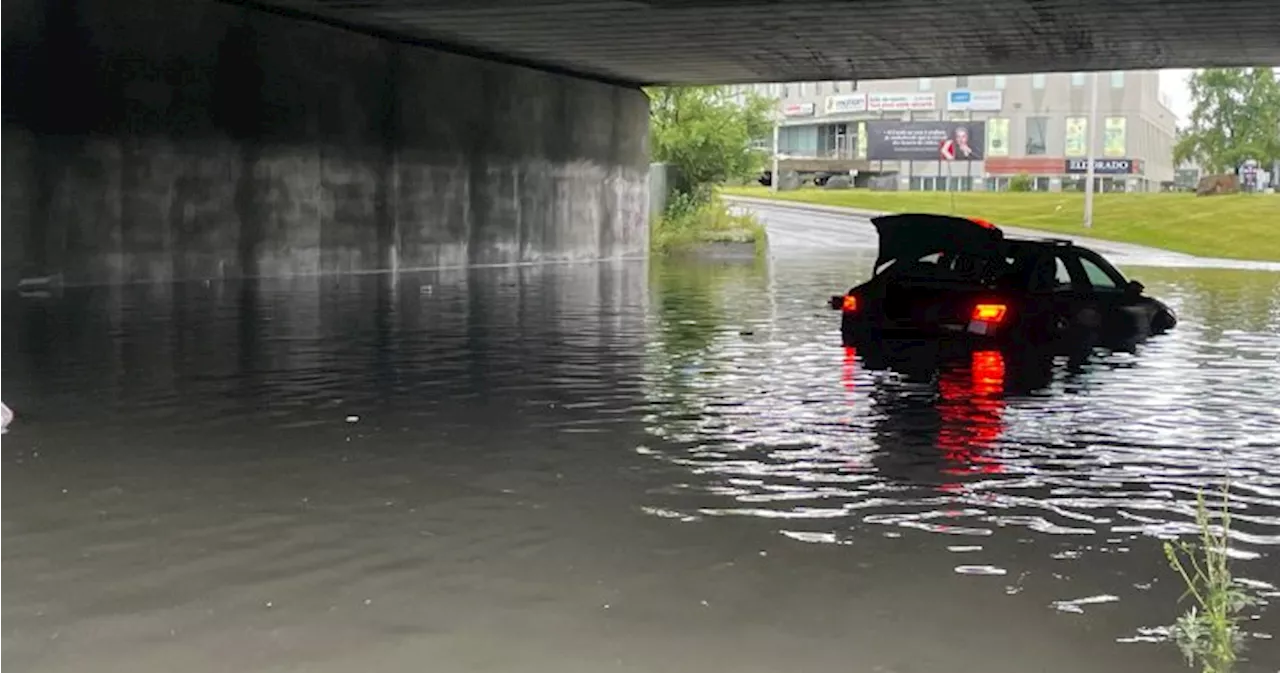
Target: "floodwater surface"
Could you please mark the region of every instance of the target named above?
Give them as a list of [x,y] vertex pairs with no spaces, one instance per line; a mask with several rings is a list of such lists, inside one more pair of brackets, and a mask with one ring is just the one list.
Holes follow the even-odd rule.
[[1163,539],[1193,533],[1196,492],[1227,490],[1235,569],[1262,603],[1249,611],[1246,671],[1276,671],[1280,566],[1280,274],[1259,271],[1127,268],[1180,314],[1179,328],[1128,353],[1100,353],[1072,362],[981,353],[958,363],[917,362],[904,371],[874,370],[862,354],[840,348],[836,318],[822,303],[868,273],[870,253],[738,263],[618,263],[226,283],[69,289],[51,295],[3,298],[3,397],[17,415],[3,442],[3,665],[13,671],[818,671],[961,673],[1187,670],[1163,631],[1187,605],[1160,548]]

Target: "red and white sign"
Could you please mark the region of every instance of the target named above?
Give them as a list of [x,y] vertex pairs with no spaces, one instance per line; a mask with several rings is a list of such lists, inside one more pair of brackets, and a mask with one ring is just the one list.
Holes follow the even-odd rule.
[[913,110],[920,111],[936,109],[936,97],[934,93],[869,93],[867,109],[871,111],[904,111]]
[[807,116],[814,116],[816,107],[814,103],[791,103],[783,106],[782,111],[783,115],[788,117]]
[[955,151],[954,140],[948,139],[941,142],[939,150],[941,160],[950,161],[955,159]]

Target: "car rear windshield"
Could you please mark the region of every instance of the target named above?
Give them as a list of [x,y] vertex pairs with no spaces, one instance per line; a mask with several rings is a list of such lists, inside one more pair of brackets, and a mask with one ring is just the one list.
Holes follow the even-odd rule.
[[898,261],[887,267],[882,267],[881,273],[891,271],[897,276],[914,280],[929,280],[975,282],[980,282],[1000,265],[996,260],[966,253],[950,253],[938,252],[927,255],[908,263]]

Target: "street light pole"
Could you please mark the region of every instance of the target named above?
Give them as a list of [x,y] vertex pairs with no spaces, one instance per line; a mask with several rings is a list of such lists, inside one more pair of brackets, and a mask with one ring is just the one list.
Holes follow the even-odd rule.
[[779,183],[780,179],[779,172],[779,149],[780,121],[775,119],[773,130],[772,155],[772,170],[770,183],[771,191],[775,192],[779,191]]
[[1093,220],[1095,146],[1094,140],[1097,128],[1098,96],[1098,72],[1094,71],[1092,75],[1089,116],[1086,129],[1086,163],[1086,177],[1084,215],[1083,224],[1085,228],[1092,228]]

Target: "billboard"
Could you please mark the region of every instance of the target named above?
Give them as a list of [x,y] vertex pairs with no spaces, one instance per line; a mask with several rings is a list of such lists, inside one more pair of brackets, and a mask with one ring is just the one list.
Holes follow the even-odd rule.
[[1122,117],[1106,117],[1104,125],[1103,156],[1108,157],[1125,157],[1126,141],[1126,119]]
[[865,112],[867,109],[867,94],[859,93],[835,95],[826,97],[825,106],[825,114],[839,114]]
[[1068,117],[1066,120],[1064,154],[1068,156],[1084,156],[1087,151],[1086,145],[1087,141],[1087,117]]
[[1009,156],[1009,130],[1010,120],[1006,118],[993,118],[987,121],[987,143],[986,156],[999,157]]
[[910,110],[923,111],[935,110],[936,106],[936,97],[934,93],[869,93],[867,103],[867,109],[871,111],[906,111]]
[[867,121],[866,128],[868,153],[866,158],[874,160],[939,160],[939,149],[942,142],[949,139],[955,142],[956,161],[983,160],[985,147],[985,127],[983,122],[941,121]]
[[1002,91],[997,90],[983,91],[975,91],[962,89],[949,91],[947,95],[946,110],[951,111],[998,111],[1002,110],[1003,100]]

